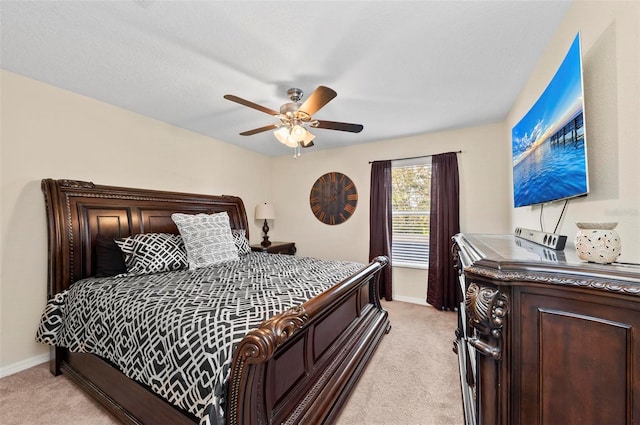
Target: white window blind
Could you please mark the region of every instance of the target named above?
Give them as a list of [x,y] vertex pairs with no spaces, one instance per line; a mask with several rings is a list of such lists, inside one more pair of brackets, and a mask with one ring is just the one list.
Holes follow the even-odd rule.
[[428,266],[429,250],[430,187],[431,171],[431,165],[430,156],[416,159],[392,161],[392,260],[394,265],[426,268]]

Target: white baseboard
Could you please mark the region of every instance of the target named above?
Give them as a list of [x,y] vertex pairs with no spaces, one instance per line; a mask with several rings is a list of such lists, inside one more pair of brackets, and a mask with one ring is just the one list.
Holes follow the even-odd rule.
[[415,304],[417,304],[426,306],[429,304],[427,304],[425,299],[409,297],[393,295],[393,300],[410,303]]
[[0,378],[2,378],[22,371],[38,365],[49,361],[50,356],[49,353],[44,353],[44,354],[37,356],[0,368]]

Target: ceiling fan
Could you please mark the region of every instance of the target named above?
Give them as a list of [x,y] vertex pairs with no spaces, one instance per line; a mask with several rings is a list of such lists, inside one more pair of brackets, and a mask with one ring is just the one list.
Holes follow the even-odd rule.
[[279,119],[279,123],[269,125],[240,133],[240,135],[248,136],[275,129],[274,135],[281,143],[294,148],[314,146],[313,140],[315,136],[308,131],[307,127],[358,133],[363,129],[364,125],[312,119],[314,114],[337,96],[336,92],[330,88],[323,86],[318,86],[308,98],[302,104],[303,91],[298,88],[292,88],[286,91],[291,101],[282,105],[279,112],[233,95],[224,95],[225,99],[232,101],[268,114]]

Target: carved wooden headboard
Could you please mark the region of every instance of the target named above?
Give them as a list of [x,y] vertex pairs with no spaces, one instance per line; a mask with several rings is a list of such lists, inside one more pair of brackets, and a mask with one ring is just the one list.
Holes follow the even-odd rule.
[[48,231],[48,298],[53,297],[57,293],[69,287],[72,283],[95,273],[95,255],[94,244],[98,233],[114,238],[121,238],[141,233],[161,232],[178,234],[178,230],[170,215],[176,212],[189,214],[227,212],[232,229],[246,229],[248,238],[248,224],[244,205],[240,197],[204,195],[98,185],[83,181],[43,179],[41,185],[45,200]]

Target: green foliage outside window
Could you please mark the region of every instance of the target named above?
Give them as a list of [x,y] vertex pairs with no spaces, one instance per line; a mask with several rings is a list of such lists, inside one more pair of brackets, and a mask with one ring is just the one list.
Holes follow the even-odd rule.
[[392,167],[392,187],[393,232],[395,236],[397,234],[420,235],[429,235],[430,187],[431,169],[430,165],[413,165],[415,166]]

